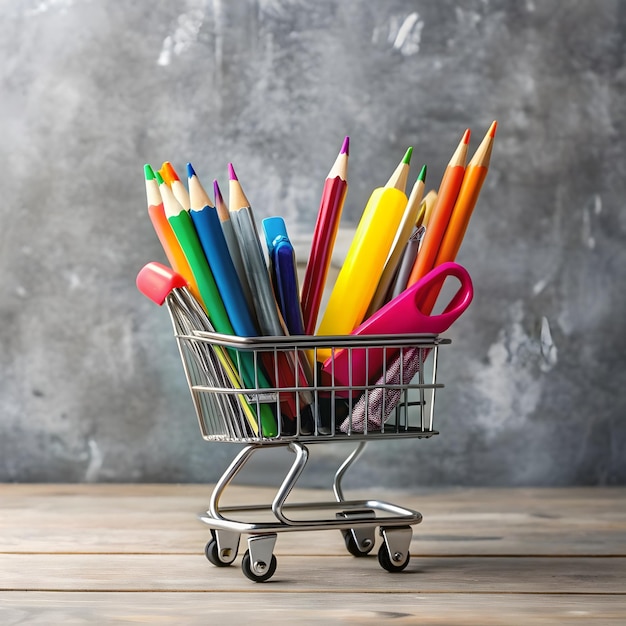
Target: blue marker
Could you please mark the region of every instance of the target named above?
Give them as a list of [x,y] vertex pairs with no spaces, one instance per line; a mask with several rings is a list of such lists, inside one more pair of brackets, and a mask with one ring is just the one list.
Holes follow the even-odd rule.
[[288,236],[285,223],[282,217],[272,217],[263,219],[262,224],[267,244],[272,282],[278,305],[290,335],[305,335],[303,318],[299,294],[299,287],[294,249]]

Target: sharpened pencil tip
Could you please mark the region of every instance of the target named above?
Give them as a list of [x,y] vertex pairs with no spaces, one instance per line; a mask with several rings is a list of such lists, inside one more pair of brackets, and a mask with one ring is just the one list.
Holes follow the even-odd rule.
[[213,183],[214,192],[214,196],[216,204],[219,202],[219,203],[223,202],[223,199],[219,185],[217,180],[214,180]]
[[349,136],[345,136],[340,153],[341,154],[345,154],[349,156],[349,145],[350,139],[349,141]]
[[148,180],[154,180],[155,178],[155,174],[150,164],[145,164],[144,167],[144,171],[145,179]]
[[195,171],[191,163],[187,163],[186,167],[187,173],[187,177],[190,178],[191,178],[196,175]]
[[406,152],[402,161],[402,163],[409,165],[410,163],[411,158],[413,150],[413,147],[409,147]]
[[427,166],[425,165],[424,164],[418,176],[417,180],[420,181],[425,182],[427,170]]
[[497,120],[494,120],[491,125],[488,132],[488,136],[493,137],[491,138],[495,137],[495,135],[497,127]]
[[156,171],[155,173],[155,177],[159,185],[165,184],[165,182],[162,176],[159,171]]
[[465,144],[469,144],[471,133],[470,129],[468,127],[465,132],[463,136],[462,141],[461,143]]
[[165,161],[162,165],[160,172],[165,181],[170,185],[174,181],[179,181],[179,178],[176,172],[170,162]]
[[237,181],[238,179],[234,169],[232,163],[229,163],[228,166],[229,180],[233,180]]

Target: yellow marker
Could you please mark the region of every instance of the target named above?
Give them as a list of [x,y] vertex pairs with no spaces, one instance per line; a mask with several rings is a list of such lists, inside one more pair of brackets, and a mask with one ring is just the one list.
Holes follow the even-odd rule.
[[[322,319],[316,335],[347,335],[362,322],[374,294],[403,216],[407,201],[405,191],[412,148],[409,149],[384,187],[378,188],[373,191],[365,208],[344,262],[331,293]],[[331,354],[330,349],[321,349],[316,352],[318,360],[325,361]]]

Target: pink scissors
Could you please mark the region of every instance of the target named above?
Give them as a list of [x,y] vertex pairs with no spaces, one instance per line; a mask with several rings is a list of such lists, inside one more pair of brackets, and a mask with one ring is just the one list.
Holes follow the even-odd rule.
[[[393,299],[354,330],[350,335],[439,334],[447,330],[456,319],[467,309],[473,298],[473,288],[471,278],[465,268],[453,262],[446,262],[433,269],[421,279]],[[345,348],[337,351],[325,361],[322,367],[324,383],[336,386],[362,387],[379,378],[383,371],[385,361],[391,364],[400,349],[382,348]],[[448,276],[458,278],[460,285],[441,314],[433,315],[421,310],[432,288],[440,287]],[[355,390],[353,394],[358,395],[361,390]]]

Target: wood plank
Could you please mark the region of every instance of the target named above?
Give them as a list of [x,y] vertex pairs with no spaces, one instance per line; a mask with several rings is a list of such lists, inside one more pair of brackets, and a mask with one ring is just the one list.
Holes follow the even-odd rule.
[[[356,490],[348,494],[352,499],[379,497],[421,511],[425,521],[414,527],[412,553],[422,555],[626,555],[626,488],[518,489],[451,489],[447,488],[414,493],[398,490]],[[0,552],[9,553],[89,553],[200,554],[209,536],[208,528],[198,521],[197,514],[207,508],[212,485],[22,485],[0,484]],[[276,550],[277,555],[344,555],[345,549],[339,531],[286,533],[281,535]],[[267,487],[244,487],[235,485],[227,495],[224,504],[270,501],[275,490]],[[327,490],[299,490],[294,493],[293,501],[307,502],[333,499]]]
[[418,593],[401,595],[371,593],[361,594],[327,593],[322,597],[317,593],[267,593],[252,591],[243,597],[224,592],[202,593],[54,593],[31,592],[0,593],[0,608],[3,626],[15,626],[25,624],[61,624],[69,626],[88,623],[109,624],[150,622],[191,626],[205,626],[212,623],[227,623],[232,626],[287,624],[353,624],[376,625],[391,623],[400,625],[415,624],[422,626],[484,626],[494,624],[537,626],[589,625],[620,626],[626,622],[626,604],[621,596],[566,595],[536,594],[527,595],[443,594]]
[[[455,593],[583,593],[622,594],[626,600],[626,557],[432,557],[412,558],[404,573],[390,574],[381,569],[376,558],[280,556],[276,574],[270,583],[262,586],[265,594],[281,591],[350,593],[392,592],[396,594],[413,594],[422,592]],[[256,585],[243,576],[237,562],[231,567],[215,568],[201,555],[171,555],[1,554],[0,559],[0,591],[215,591],[222,590],[248,592]]]

